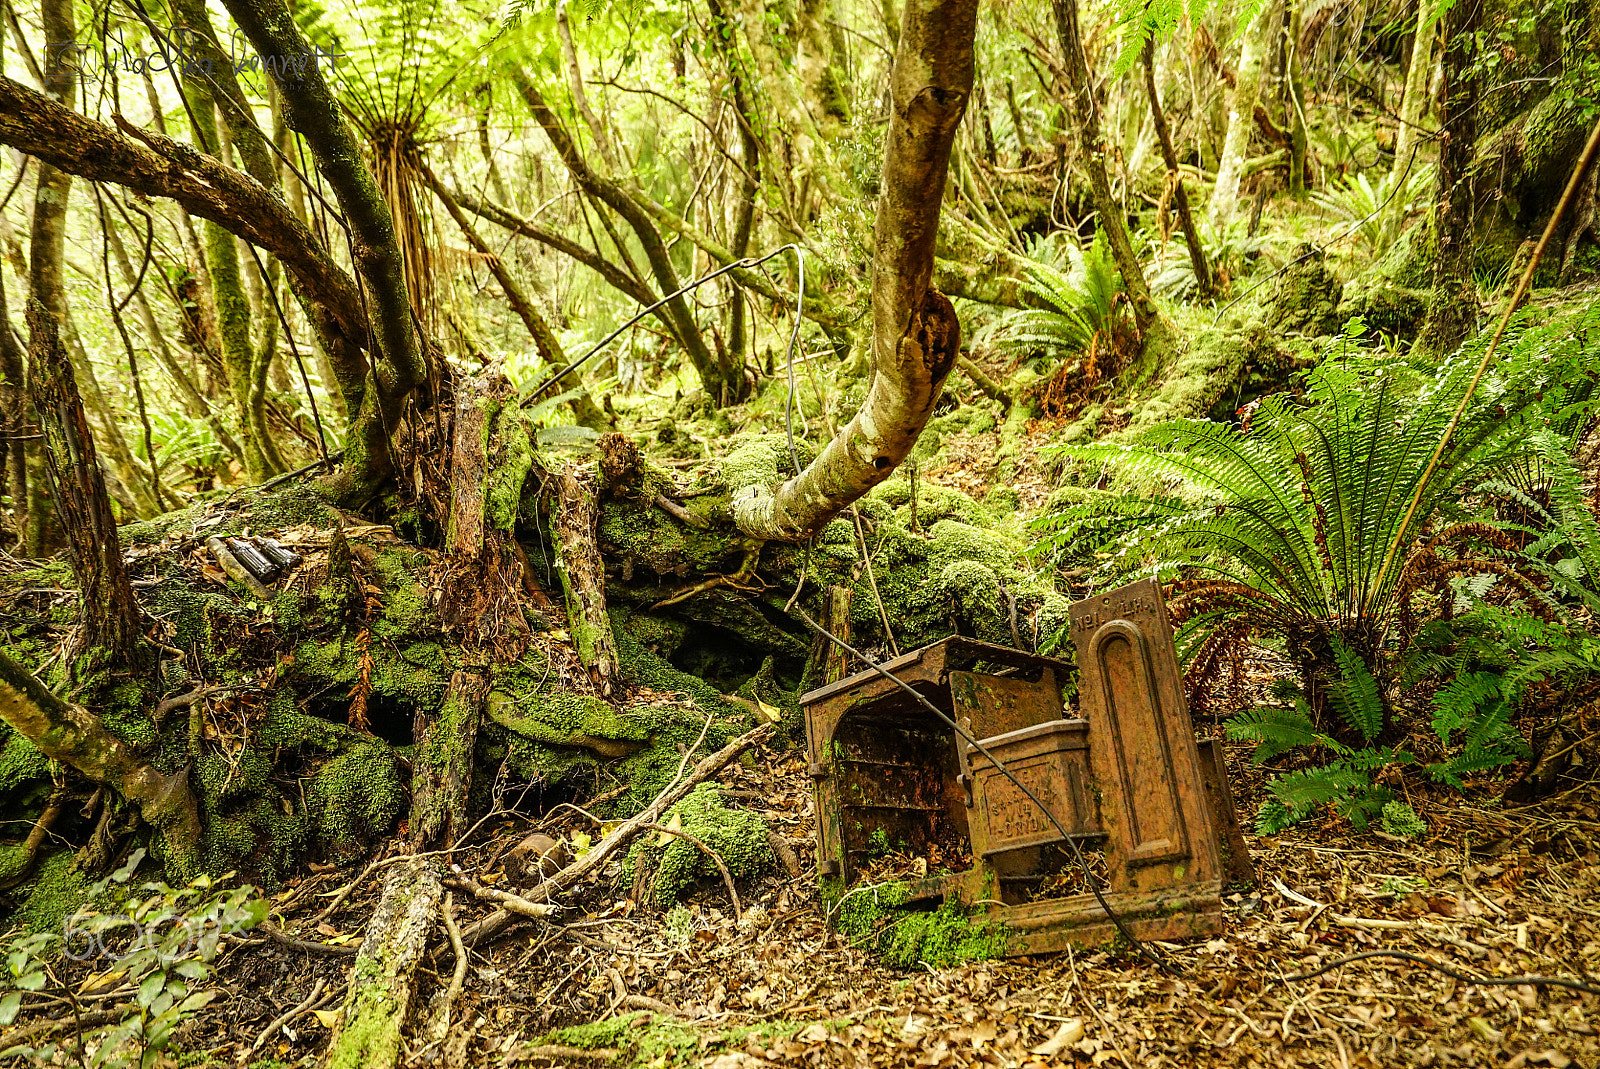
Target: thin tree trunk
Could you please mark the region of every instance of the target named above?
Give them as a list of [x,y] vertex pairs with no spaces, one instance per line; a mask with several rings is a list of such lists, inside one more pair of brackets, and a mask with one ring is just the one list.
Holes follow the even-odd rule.
[[1259,93],[1265,48],[1263,39],[1271,19],[1267,11],[1261,10],[1243,34],[1242,49],[1229,105],[1227,131],[1218,165],[1208,212],[1212,224],[1220,228],[1233,220],[1237,213],[1240,183],[1248,157],[1250,141],[1256,126],[1254,115]]
[[[68,538],[72,564],[80,596],[80,630],[73,642],[66,662],[75,677],[106,664],[125,664],[136,658],[141,640],[140,612],[124,567],[116,523],[74,376],[56,317],[36,298],[29,301],[29,391],[40,420],[56,514]],[[80,666],[78,655],[89,654],[89,660]]]
[[574,105],[594,139],[596,147],[609,174],[615,176],[621,173],[617,157],[603,126],[591,107],[585,88],[582,72],[572,35],[567,10],[566,0],[557,0],[555,11],[556,27],[562,50],[569,87],[573,97]]
[[1417,142],[1423,118],[1427,109],[1429,76],[1432,65],[1432,46],[1437,30],[1433,22],[1434,4],[1429,0],[1419,0],[1417,21],[1408,69],[1402,97],[1395,143],[1395,155],[1392,173],[1398,178],[1411,164],[1411,146]]
[[[512,68],[511,77],[575,181],[585,193],[604,203],[629,223],[641,245],[663,295],[675,293],[681,285],[667,248],[653,222],[631,193],[615,181],[595,172],[582,157],[571,137],[524,71]],[[707,346],[685,298],[681,295],[669,299],[666,306],[676,333],[708,394],[718,406],[742,401],[748,391],[742,368],[725,368]]]
[[1178,159],[1158,93],[1154,61],[1154,38],[1147,39],[1143,52],[1143,63],[1146,91],[1157,136],[1168,173],[1168,181],[1174,183],[1173,200],[1186,241],[1200,299],[1205,300],[1212,296],[1214,289],[1213,279],[1201,239],[1195,226]]
[[1476,143],[1478,86],[1470,71],[1476,58],[1476,36],[1483,18],[1483,0],[1455,0],[1445,17],[1444,65],[1446,94],[1436,188],[1436,247],[1433,284],[1428,317],[1419,338],[1431,353],[1450,353],[1476,329],[1478,305],[1473,273],[1474,243],[1472,228],[1473,202],[1471,168]]
[[[567,362],[559,341],[546,321],[506,268],[499,257],[478,234],[438,177],[424,163],[420,173],[474,249],[483,257],[512,307],[524,324],[534,342],[536,350],[552,376],[566,370]],[[568,402],[578,424],[600,431],[610,430],[610,422],[584,386],[581,375],[575,374],[560,382],[560,392],[576,390],[577,394]]]
[[[1107,149],[1101,130],[1100,111],[1083,48],[1079,24],[1078,0],[1052,0],[1071,98],[1068,110],[1075,120],[1083,166],[1090,180],[1090,190],[1100,227],[1104,230],[1142,337],[1145,356],[1160,355],[1167,342],[1165,326],[1156,307],[1130,238],[1124,213],[1112,194],[1106,165]],[[1142,358],[1139,365],[1141,377],[1154,369]]]
[[[426,362],[414,323],[393,216],[318,64],[309,62],[297,78],[280,81],[287,125],[305,138],[349,225],[355,262],[370,299],[373,348],[379,359],[359,399],[346,439],[344,466],[327,487],[335,496],[348,502],[366,498],[378,489],[394,470],[388,434],[400,427],[403,408],[411,394],[426,381]],[[310,56],[311,49],[282,0],[224,0],[227,9],[258,53],[265,57]]]
[[[225,450],[243,464],[242,449],[201,394],[169,346],[142,287],[134,288],[133,300],[151,347],[177,392],[186,413],[192,417],[204,419]],[[137,274],[113,223],[105,232],[125,285],[135,287]]]
[[817,129],[822,136],[831,140],[841,126],[849,122],[850,112],[846,86],[834,59],[831,37],[827,24],[833,13],[831,0],[798,0],[795,9],[797,25],[795,66]]
[[1287,122],[1289,127],[1290,151],[1289,192],[1296,197],[1302,197],[1306,194],[1309,145],[1306,117],[1303,67],[1299,47],[1302,24],[1302,17],[1305,0],[1288,0],[1291,6],[1286,31]]
[[892,105],[874,233],[872,297],[873,376],[865,402],[852,420],[805,470],[773,491],[769,486],[734,487],[732,509],[739,528],[752,537],[794,541],[809,536],[890,474],[910,452],[932,411],[960,347],[960,324],[948,299],[930,286],[941,205],[952,144],[972,91],[977,0],[908,0],[891,80]]
[[103,443],[106,456],[116,477],[122,484],[118,502],[132,515],[128,518],[146,518],[157,515],[162,511],[160,500],[154,496],[153,489],[128,445],[117,413],[113,410],[100,385],[91,361],[73,321],[71,314],[64,317],[63,337],[86,413],[98,427],[97,441]]
[[[748,252],[753,229],[761,166],[760,143],[754,132],[755,119],[737,54],[733,46],[735,31],[721,0],[708,0],[713,43],[729,76],[735,118],[738,125],[743,171],[740,177],[740,189],[729,253],[738,260],[744,258]],[[730,289],[728,321],[729,364],[744,365],[746,350],[746,301],[742,288],[735,283]]]
[[[137,142],[9,79],[0,78],[0,141],[76,176],[117,184],[147,195],[173,199],[189,213],[220,224],[248,242],[275,255],[296,280],[297,292],[310,299],[308,311],[329,345],[339,384],[355,408],[364,395],[368,365],[362,353],[369,333],[360,295],[353,280],[279,198],[247,176],[187,146],[150,131],[141,131]],[[189,226],[184,239],[202,279],[205,266]]]

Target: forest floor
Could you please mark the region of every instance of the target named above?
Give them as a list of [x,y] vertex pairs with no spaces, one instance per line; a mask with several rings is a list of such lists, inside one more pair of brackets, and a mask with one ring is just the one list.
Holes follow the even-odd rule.
[[[1277,1066],[1591,1066],[1600,1064],[1597,999],[1557,987],[1465,983],[1407,961],[1373,957],[1298,983],[1283,977],[1344,955],[1385,949],[1423,956],[1476,976],[1566,975],[1581,962],[1593,977],[1600,955],[1600,793],[1592,784],[1536,806],[1512,811],[1412,800],[1431,825],[1422,842],[1312,825],[1273,837],[1247,837],[1262,885],[1226,896],[1226,933],[1198,944],[1160,944],[1179,974],[1165,977],[1129,953],[1083,952],[905,971],[888,968],[829,929],[815,890],[811,792],[798,750],[767,751],[721,776],[725,790],[761,813],[800,857],[800,875],[771,877],[746,890],[739,921],[720,882],[671,912],[642,908],[615,887],[615,870],[579,890],[561,923],[528,922],[473,958],[447,1038],[409,1051],[413,1065],[964,1066],[968,1065]],[[227,995],[184,1027],[181,1046],[223,1059],[249,1049],[263,1028],[324,986],[324,1007],[336,1008],[349,959],[257,940],[227,951],[215,979]],[[327,898],[366,870],[357,866],[299,877],[277,897],[273,920],[288,934],[327,945],[359,938],[382,880],[368,876],[327,920],[309,923]],[[506,882],[493,860],[531,829],[526,821],[506,820],[451,860],[487,885]],[[258,1052],[287,1064],[310,1064],[328,1036],[310,1006]],[[448,957],[423,971],[422,1004],[443,990],[451,970]],[[583,828],[584,819],[565,811],[537,825],[554,836]],[[1236,786],[1248,814],[1255,786],[1247,775]],[[461,924],[484,909],[457,904]]]
[[[1177,975],[1165,976],[1124,948],[898,970],[831,929],[818,895],[812,793],[801,749],[780,738],[716,777],[728,799],[763,816],[798,864],[740,887],[740,909],[719,880],[700,884],[685,904],[666,910],[634,900],[615,861],[566,897],[559,922],[526,921],[471,952],[463,989],[441,1040],[428,1035],[455,962],[447,944],[426,959],[402,1064],[417,1066],[584,1065],[649,1066],[1143,1066],[1600,1066],[1600,997],[1556,986],[1462,981],[1400,957],[1366,957],[1302,982],[1286,978],[1346,955],[1382,950],[1420,956],[1477,978],[1600,975],[1600,788],[1591,782],[1529,808],[1501,809],[1488,793],[1406,797],[1429,829],[1417,841],[1362,830],[1331,816],[1272,837],[1246,836],[1261,883],[1225,894],[1225,932],[1205,942],[1159,945]],[[275,1067],[316,1065],[349,979],[350,963],[383,885],[382,867],[411,855],[399,835],[368,858],[342,866],[311,866],[274,893],[269,928],[228,944],[211,982],[224,995],[180,1026],[175,1046],[212,1061]],[[459,873],[493,889],[516,887],[503,862],[507,849],[535,830],[563,840],[596,828],[570,805],[540,814],[503,812],[477,826],[447,860]],[[919,476],[979,498],[993,485],[1001,435],[953,433]],[[1228,765],[1241,818],[1248,828],[1264,792],[1248,746],[1227,744]],[[1030,461],[1009,479],[1026,514],[1040,510],[1053,482]],[[452,908],[461,927],[488,913],[490,906],[457,895]],[[1271,681],[1272,665],[1257,665],[1253,690]],[[86,963],[74,985],[92,980]]]

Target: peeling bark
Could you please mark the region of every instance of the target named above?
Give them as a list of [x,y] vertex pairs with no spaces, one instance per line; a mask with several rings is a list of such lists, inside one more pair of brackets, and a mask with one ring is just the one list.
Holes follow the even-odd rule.
[[756,538],[797,541],[809,536],[890,474],[911,450],[932,412],[960,348],[960,324],[947,297],[930,287],[941,203],[952,144],[972,89],[977,0],[922,0],[907,4],[891,82],[892,107],[874,235],[872,301],[874,374],[864,406],[805,470],[775,490],[762,486],[734,488],[733,513],[740,530]]
[[579,657],[603,697],[612,697],[618,685],[619,671],[615,641],[611,631],[604,590],[604,570],[596,541],[597,505],[593,489],[571,472],[552,473],[557,495],[550,510],[552,534],[559,548],[558,572],[567,598],[570,627]]

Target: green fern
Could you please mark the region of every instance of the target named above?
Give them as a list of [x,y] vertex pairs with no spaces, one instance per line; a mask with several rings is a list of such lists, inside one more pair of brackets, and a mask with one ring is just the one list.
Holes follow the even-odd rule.
[[1364,740],[1371,742],[1382,730],[1385,718],[1384,702],[1376,680],[1361,657],[1336,634],[1332,639],[1332,647],[1340,679],[1328,689],[1330,702],[1346,725],[1359,732]]
[[1010,313],[999,323],[995,341],[1003,349],[1030,353],[1042,351],[1048,355],[1062,355],[1085,350],[1110,321],[1122,285],[1104,235],[1099,233],[1087,251],[1068,244],[1064,249],[1071,269],[1064,271],[1056,263],[1041,259],[1028,262],[1023,290],[1033,307]]
[[1334,746],[1333,740],[1315,728],[1311,721],[1309,707],[1300,699],[1292,709],[1261,707],[1251,709],[1231,717],[1224,726],[1227,737],[1235,741],[1250,741],[1258,744],[1252,759],[1259,765],[1298,746]]

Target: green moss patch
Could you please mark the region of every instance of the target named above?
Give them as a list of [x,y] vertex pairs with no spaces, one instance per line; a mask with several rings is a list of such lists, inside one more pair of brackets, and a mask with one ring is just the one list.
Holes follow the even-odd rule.
[[[749,879],[771,870],[775,862],[768,840],[767,822],[752,811],[729,807],[723,802],[720,784],[708,783],[702,784],[668,811],[660,822],[667,827],[678,826],[716,852],[736,880]],[[720,879],[720,871],[713,860],[688,840],[659,833],[640,839],[629,852],[623,871],[624,881],[632,880],[639,872],[652,873],[649,884],[653,899],[659,906],[675,901],[702,879]]]

